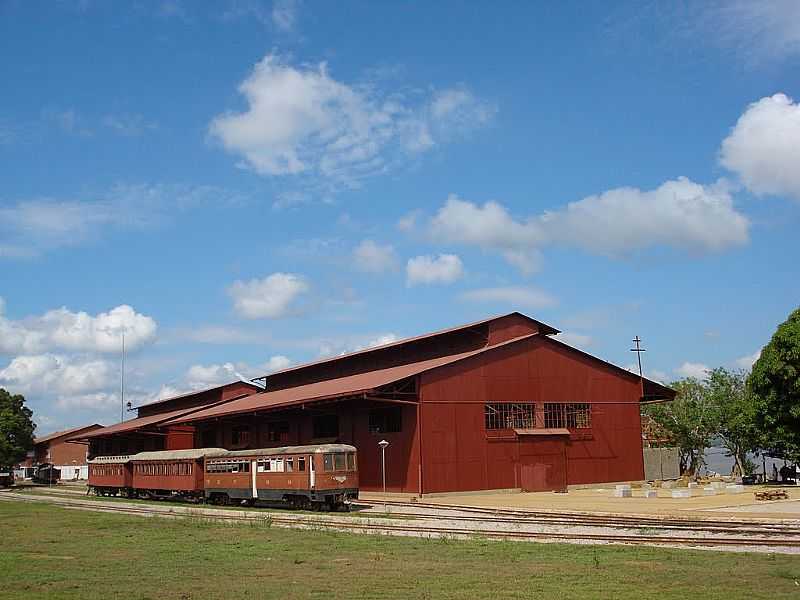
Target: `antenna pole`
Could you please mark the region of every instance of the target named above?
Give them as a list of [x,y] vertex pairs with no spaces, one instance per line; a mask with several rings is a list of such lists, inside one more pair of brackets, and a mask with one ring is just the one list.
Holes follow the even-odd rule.
[[643,399],[644,396],[644,386],[642,364],[641,357],[641,353],[647,351],[640,347],[641,340],[637,334],[633,340],[632,340],[635,344],[635,348],[629,350],[637,353],[638,365],[639,373],[640,377],[641,395]]
[[121,368],[121,422],[124,421],[124,386],[125,364],[125,341],[124,328],[122,331],[122,345]]

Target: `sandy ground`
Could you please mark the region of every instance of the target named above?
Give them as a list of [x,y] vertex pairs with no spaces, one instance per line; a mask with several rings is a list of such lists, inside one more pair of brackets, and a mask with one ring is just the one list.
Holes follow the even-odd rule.
[[[631,498],[613,498],[614,486],[588,489],[575,489],[565,493],[544,492],[532,493],[482,493],[434,497],[426,496],[419,501],[427,503],[506,508],[541,511],[567,511],[676,516],[708,518],[719,512],[734,512],[737,518],[757,518],[800,519],[800,487],[786,487],[790,501],[755,501],[754,492],[766,489],[762,486],[746,486],[744,492],[739,494],[720,493],[714,496],[704,496],[702,488],[692,490],[693,496],[689,498],[671,498],[671,490],[659,489],[657,498],[644,498],[643,490],[634,490]],[[383,496],[378,493],[361,492],[360,497],[366,500],[379,501]],[[413,496],[405,494],[387,494],[388,499],[406,501]]]

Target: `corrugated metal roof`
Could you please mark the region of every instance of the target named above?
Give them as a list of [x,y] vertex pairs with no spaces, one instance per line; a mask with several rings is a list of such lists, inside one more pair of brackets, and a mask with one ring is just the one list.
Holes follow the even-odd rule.
[[203,389],[184,393],[174,396],[154,401],[134,407],[129,410],[136,410],[140,408],[148,407],[176,400],[202,394],[220,389],[223,389],[229,386],[237,384],[244,384],[250,386],[255,390],[263,389],[263,387],[248,381],[237,380],[232,382]]
[[356,447],[346,444],[319,444],[315,445],[291,446],[244,450],[229,451],[223,450],[218,453],[212,453],[205,455],[210,458],[217,458],[247,456],[264,456],[290,454],[307,454],[333,452],[357,452]]
[[403,339],[397,341],[336,356],[289,367],[252,380],[263,380],[278,375],[340,360],[385,349],[442,335],[472,328],[507,317],[515,315],[522,317],[538,325],[540,329],[539,333],[545,335],[557,334],[561,331],[519,312],[515,311],[510,313],[494,316],[474,322]]
[[125,421],[70,438],[71,441],[87,439],[134,431],[146,427],[159,425],[168,420],[173,419],[194,412],[216,406],[223,403],[232,401],[234,400],[228,400],[224,401],[219,401],[211,405],[206,405],[199,407],[187,408],[165,412],[129,420]]
[[56,432],[34,439],[34,444],[36,445],[62,437],[67,436],[89,429],[93,429],[102,428],[103,426],[97,423],[90,425],[77,427]]
[[165,460],[195,460],[208,455],[217,454],[227,452],[221,448],[200,448],[198,449],[189,449],[166,451],[151,451],[141,452],[131,456],[129,460],[132,462],[142,461]]
[[212,407],[202,409],[190,415],[182,415],[172,419],[164,425],[197,421],[235,414],[253,412],[274,408],[296,405],[308,402],[364,393],[418,374],[474,356],[501,348],[539,335],[534,333],[519,337],[494,345],[462,353],[357,374],[274,391],[258,393]]

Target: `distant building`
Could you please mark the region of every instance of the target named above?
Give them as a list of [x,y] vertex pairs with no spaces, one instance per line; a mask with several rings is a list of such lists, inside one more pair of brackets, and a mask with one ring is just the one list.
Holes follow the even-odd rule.
[[25,461],[20,464],[20,470],[23,470],[23,476],[27,477],[36,466],[43,463],[51,463],[61,470],[61,480],[87,479],[87,457],[88,445],[84,443],[75,443],[66,441],[77,435],[82,435],[103,428],[99,423],[51,433],[51,434],[34,439],[34,449],[30,451]]
[[644,479],[640,403],[674,398],[675,391],[567,345],[553,337],[559,330],[517,312],[288,369],[259,378],[264,387],[233,387],[187,396],[140,408],[138,418],[75,437],[92,442],[92,454],[123,454],[143,448],[212,447],[240,449],[334,442],[357,446],[361,490],[382,489],[379,441],[386,440],[386,484],[389,492],[430,493],[501,489],[562,490],[571,485]]

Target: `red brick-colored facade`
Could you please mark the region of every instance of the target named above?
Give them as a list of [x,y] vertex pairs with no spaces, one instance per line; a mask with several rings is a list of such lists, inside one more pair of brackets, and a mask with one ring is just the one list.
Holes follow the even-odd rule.
[[[193,446],[238,449],[335,442],[357,446],[361,489],[381,489],[380,440],[390,442],[386,452],[386,482],[388,491],[426,493],[499,489],[556,490],[575,484],[638,480],[644,478],[641,435],[640,402],[645,399],[673,397],[675,392],[550,338],[557,330],[518,313],[513,314],[283,371],[263,378],[266,391],[168,418],[157,427],[163,436],[173,427],[194,426]],[[525,415],[525,427],[490,424],[490,412],[520,405]],[[577,410],[581,415],[570,420],[558,415]]]

